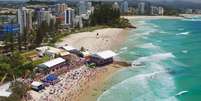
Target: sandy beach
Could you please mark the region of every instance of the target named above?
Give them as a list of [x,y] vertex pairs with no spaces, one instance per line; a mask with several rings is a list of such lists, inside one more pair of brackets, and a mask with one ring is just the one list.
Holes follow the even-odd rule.
[[[29,101],[96,101],[97,97],[104,91],[103,87],[104,87],[106,81],[117,71],[123,68],[124,67],[114,63],[103,67],[99,67],[95,69],[91,69],[85,66],[72,70],[64,74],[59,76],[60,80],[60,82],[54,85],[47,87],[41,92],[30,91],[28,92],[32,97],[33,98]],[[122,44],[126,39],[128,34],[129,29],[109,28],[104,29],[96,30],[92,32],[86,32],[73,34],[63,38],[61,42],[57,43],[56,42],[56,46],[66,45],[67,44],[73,46],[78,49],[83,46],[91,52],[97,52],[103,50],[114,50],[120,48]],[[97,35],[98,32],[98,37]]]
[[[61,42],[56,43],[56,46],[60,46],[65,45],[67,44],[75,47],[76,48],[80,49],[82,46],[87,49],[91,52],[96,52],[104,50],[113,50],[121,45],[126,38],[127,37],[127,33],[128,29],[112,28],[106,28],[104,29],[96,30],[92,32],[84,32],[80,33],[72,34],[68,36],[63,38]],[[97,35],[98,33],[98,37]]]
[[181,19],[184,17],[174,16],[122,16],[123,18],[130,19]]

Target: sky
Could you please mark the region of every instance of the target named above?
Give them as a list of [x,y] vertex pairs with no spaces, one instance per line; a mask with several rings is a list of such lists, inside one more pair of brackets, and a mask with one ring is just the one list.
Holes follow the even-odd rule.
[[[150,1],[186,1],[196,3],[201,3],[201,0],[147,0]],[[0,0],[1,1],[28,1],[26,0]],[[45,0],[40,0],[43,1]],[[71,0],[73,1],[75,0]],[[60,0],[58,0],[58,1],[59,1]]]

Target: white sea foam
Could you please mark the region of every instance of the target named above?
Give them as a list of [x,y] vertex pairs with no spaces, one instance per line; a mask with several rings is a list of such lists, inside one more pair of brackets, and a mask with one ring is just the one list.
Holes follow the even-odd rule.
[[184,94],[188,93],[188,91],[180,91],[180,92],[176,94],[176,96],[180,96]]
[[161,43],[163,41],[161,40],[157,40],[158,43]]
[[165,34],[169,32],[161,31],[159,32],[163,34]]
[[187,35],[191,33],[189,32],[184,32],[176,34],[177,35]]
[[155,28],[159,28],[159,26],[154,24],[151,25]]
[[119,54],[124,53],[122,52],[127,51],[128,47],[123,47],[123,49],[122,47],[118,53]]
[[149,38],[145,36],[141,37],[144,39],[148,39]]
[[127,50],[128,48],[129,47],[124,47],[119,50]]
[[201,21],[201,19],[181,19],[184,21]]
[[143,33],[139,33],[142,35],[151,35],[149,34],[153,33],[157,31],[157,29],[152,29],[150,28],[149,30]]
[[150,43],[146,43],[142,45],[137,46],[140,48],[146,48],[151,49],[158,48],[158,46],[153,45],[155,44]]
[[[176,97],[173,95],[171,95],[171,91],[172,92],[176,89],[174,84],[173,79],[164,68],[163,65],[162,65],[155,63],[151,63],[150,68],[153,70],[155,70],[155,72],[148,73],[136,75],[129,78],[113,86],[102,94],[98,99],[97,101],[108,101],[112,100],[119,101],[149,101],[150,99],[153,101],[177,101]],[[157,88],[154,87],[154,89],[153,89],[153,85],[150,85],[150,80],[152,80],[152,79],[157,81],[156,87],[157,84]]]
[[149,56],[144,57],[140,57],[140,58],[132,62],[134,63],[131,64],[135,64],[138,63],[136,64],[147,62],[153,62],[151,61],[157,62],[171,58],[175,58],[175,56],[171,53],[158,53],[160,54],[156,54]]
[[186,53],[184,54],[188,53],[188,50],[182,50],[182,53]]

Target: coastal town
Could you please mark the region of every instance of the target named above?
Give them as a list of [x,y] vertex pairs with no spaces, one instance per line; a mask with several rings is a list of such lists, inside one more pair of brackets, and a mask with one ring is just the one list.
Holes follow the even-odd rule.
[[[16,101],[95,101],[100,92],[98,91],[92,96],[91,100],[89,100],[85,97],[88,93],[99,87],[103,93],[104,89],[99,85],[103,85],[108,78],[114,73],[123,68],[130,67],[133,63],[128,62],[120,57],[117,51],[128,37],[128,33],[131,29],[135,29],[137,26],[133,25],[129,20],[134,15],[140,15],[141,18],[146,15],[152,18],[153,16],[158,17],[164,16],[164,18],[191,18],[193,13],[200,16],[201,10],[197,9],[181,9],[183,10],[168,9],[161,5],[155,5],[144,1],[136,3],[134,6],[130,6],[128,0],[112,1],[89,1],[69,2],[65,1],[59,2],[31,0],[30,1],[22,4],[17,4],[3,5],[3,1],[0,7],[0,66],[0,101],[13,101],[14,98]],[[14,91],[16,82],[22,87]]]

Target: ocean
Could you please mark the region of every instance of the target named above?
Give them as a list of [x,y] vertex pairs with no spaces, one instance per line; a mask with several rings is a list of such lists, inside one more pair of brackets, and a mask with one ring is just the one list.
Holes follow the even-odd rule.
[[121,49],[117,51],[120,57],[137,65],[132,67],[122,69],[113,75],[108,81],[108,85],[106,90],[98,97],[97,101],[201,101],[201,20],[169,19],[135,19],[130,20],[133,24],[138,26],[138,28],[130,31],[129,36],[127,40]]

